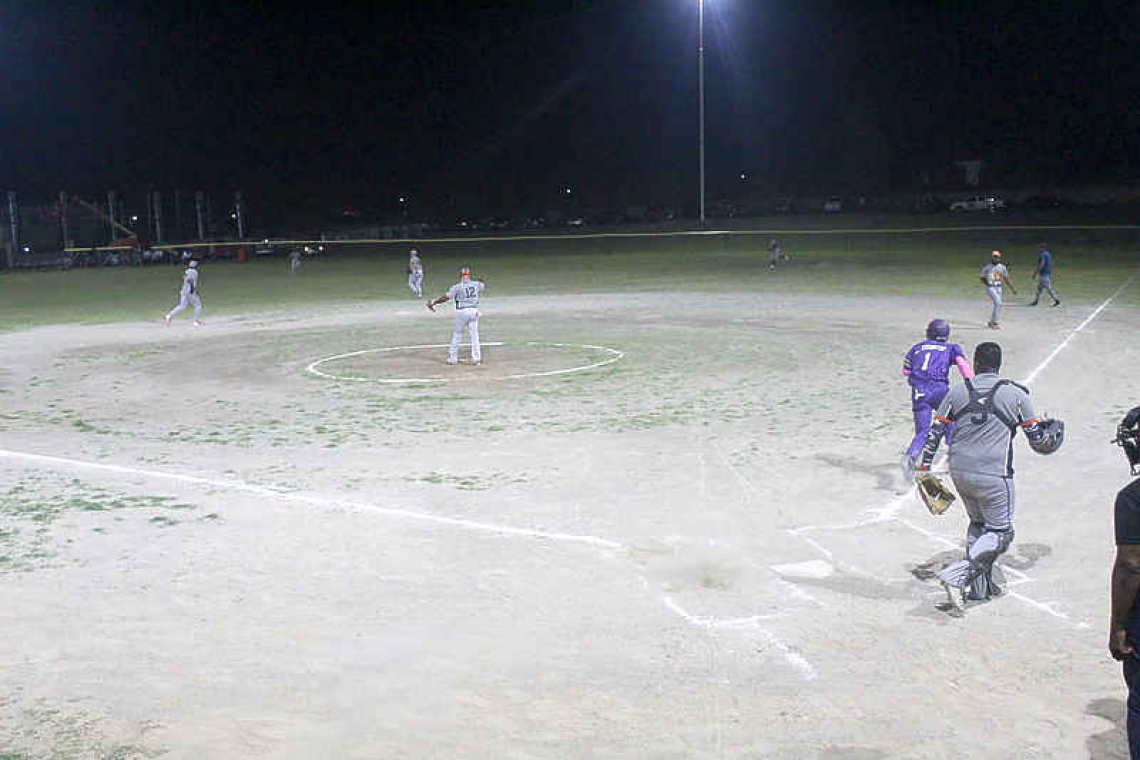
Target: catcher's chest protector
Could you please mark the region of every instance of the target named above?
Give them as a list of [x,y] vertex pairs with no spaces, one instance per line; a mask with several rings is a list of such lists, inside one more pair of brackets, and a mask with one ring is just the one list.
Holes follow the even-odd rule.
[[1002,379],[995,383],[984,397],[975,387],[972,380],[966,380],[965,384],[969,397],[967,404],[949,416],[952,422],[956,422],[967,414],[974,415],[970,420],[976,424],[983,424],[988,415],[992,414],[1011,430],[1017,428],[1017,422],[1010,419],[994,405],[994,399],[999,388],[1005,385],[1012,385],[1026,390],[1022,386],[1008,379]]

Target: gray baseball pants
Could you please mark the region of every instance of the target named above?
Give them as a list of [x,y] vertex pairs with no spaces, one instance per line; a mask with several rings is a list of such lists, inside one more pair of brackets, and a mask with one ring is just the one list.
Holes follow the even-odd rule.
[[991,324],[1000,324],[1002,301],[1002,288],[994,286],[987,286],[986,290],[989,297],[993,304],[992,313],[990,321]]
[[1013,478],[952,470],[951,476],[969,517],[966,558],[950,564],[939,573],[940,580],[962,589],[969,585],[969,598],[986,599],[990,597],[993,586],[991,578],[992,568],[998,557],[1008,549],[1014,538],[1013,519],[1015,495]]
[[1043,291],[1048,292],[1055,302],[1060,300],[1052,286],[1052,274],[1040,274],[1038,278],[1037,286],[1036,290],[1035,303],[1039,300]]

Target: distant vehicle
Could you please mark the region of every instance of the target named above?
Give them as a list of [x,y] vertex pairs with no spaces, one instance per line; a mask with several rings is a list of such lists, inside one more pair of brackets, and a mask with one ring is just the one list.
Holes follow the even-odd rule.
[[1004,209],[1005,205],[1003,199],[995,196],[974,196],[967,198],[952,202],[949,208],[950,212],[987,211],[992,213]]
[[274,247],[267,238],[254,247],[254,254],[258,256],[271,255],[275,253]]
[[1032,196],[1024,200],[1021,205],[1026,208],[1035,209],[1053,209],[1066,207],[1070,205],[1069,202],[1061,198],[1052,196]]
[[791,198],[778,198],[774,205],[774,212],[780,214],[787,214],[795,212],[795,204]]
[[823,204],[823,211],[827,213],[834,213],[841,212],[844,206],[844,202],[842,198],[837,196],[832,196]]
[[567,220],[566,224],[570,227],[574,227],[579,228],[584,225],[584,220],[579,217],[575,217]]

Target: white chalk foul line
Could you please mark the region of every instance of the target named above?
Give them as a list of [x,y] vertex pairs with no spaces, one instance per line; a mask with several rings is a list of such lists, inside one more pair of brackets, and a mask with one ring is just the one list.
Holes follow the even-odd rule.
[[[353,500],[294,491],[249,483],[238,480],[210,478],[182,473],[176,473],[0,449],[0,457],[56,467],[92,470],[120,475],[139,476],[198,486],[205,486],[236,491],[328,509],[350,510],[486,533],[586,545],[602,549],[622,551],[627,549],[622,542],[602,537],[520,527],[437,515],[399,508],[391,508]],[[760,615],[727,619],[693,616],[666,596],[660,596],[667,608],[693,626],[702,629],[755,630],[810,680],[816,678],[814,669],[804,657],[793,651],[770,632],[759,626]],[[650,588],[648,581],[641,579],[646,588]]]
[[[319,370],[320,365],[367,354],[430,349],[447,349],[449,344],[424,344],[373,348],[344,353],[315,360],[306,367],[306,371],[323,379],[364,383],[393,384],[443,383],[474,379],[471,375],[446,377],[438,376],[427,378],[377,378],[346,375],[337,375]],[[600,352],[607,354],[607,358],[597,362],[563,369],[495,376],[480,375],[478,379],[497,380],[511,380],[547,377],[584,372],[614,363],[624,357],[624,352],[608,347],[598,345],[545,342],[532,342],[518,344],[526,346],[538,346],[558,348],[581,348]],[[480,345],[491,347],[501,347],[509,344],[502,342],[487,342]]]
[[693,615],[683,608],[670,595],[662,595],[661,599],[666,607],[691,625],[711,631],[722,630],[746,630],[755,632],[764,638],[768,645],[780,652],[784,659],[808,681],[818,679],[818,673],[808,660],[802,655],[795,651],[768,630],[760,625],[760,621],[780,617],[779,615],[755,615],[738,618],[720,619]]
[[1135,271],[1116,291],[1103,302],[1076,327],[1021,383],[1027,385],[1031,384],[1037,377],[1069,343],[1079,333],[1090,323],[1114,300],[1130,285],[1136,276]]
[[76,469],[88,469],[125,475],[140,476],[194,485],[201,485],[243,492],[325,508],[346,509],[482,532],[582,544],[608,549],[619,550],[626,548],[620,542],[601,537],[503,525],[494,523],[438,515],[399,508],[391,508],[353,500],[274,488],[234,480],[209,478],[187,474],[137,468],[0,449],[0,457]]

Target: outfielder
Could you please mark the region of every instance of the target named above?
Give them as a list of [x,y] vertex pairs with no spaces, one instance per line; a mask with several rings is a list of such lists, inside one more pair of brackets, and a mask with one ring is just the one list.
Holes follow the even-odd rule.
[[768,245],[769,253],[769,268],[774,269],[779,261],[790,261],[788,255],[784,253],[778,239],[771,239]]
[[1056,420],[1039,420],[1034,412],[1028,388],[997,376],[1002,360],[1001,348],[997,343],[985,342],[977,346],[974,356],[975,377],[951,389],[939,407],[923,448],[920,472],[927,472],[948,426],[955,424],[954,440],[949,449],[950,475],[969,516],[966,557],[945,567],[937,574],[952,604],[961,611],[967,600],[984,601],[1003,592],[991,578],[993,565],[1013,542],[1014,488],[1012,458],[1014,437],[1018,428],[1023,429],[1031,448],[1039,454],[1052,454],[1063,442],[1064,424]]
[[991,317],[987,325],[992,329],[1000,329],[1000,323],[1002,303],[1002,289],[1003,283],[1008,284],[1012,292],[1017,296],[1017,292],[1009,277],[1008,270],[1002,262],[1002,256],[1000,251],[994,250],[991,255],[991,263],[982,267],[980,279],[985,286],[988,295],[993,304]]
[[1028,306],[1036,306],[1043,291],[1047,291],[1053,300],[1052,306],[1057,307],[1062,303],[1052,286],[1053,263],[1051,254],[1047,249],[1046,245],[1043,241],[1038,247],[1039,251],[1037,264],[1032,277],[1037,281],[1036,294],[1034,299]]
[[297,273],[301,266],[302,262],[302,254],[300,248],[294,248],[290,255],[290,267],[289,272],[291,275]]
[[[913,345],[904,357],[902,371],[911,389],[911,399],[915,433],[909,446],[902,458],[902,469],[905,482],[911,481],[931,424],[931,417],[949,391],[949,375],[951,366],[956,365],[964,380],[974,378],[974,372],[960,345],[948,342],[951,327],[945,319],[933,319],[926,328],[926,340]],[[951,431],[947,430],[946,436],[948,445],[951,439]]]
[[172,317],[187,307],[188,304],[193,306],[194,312],[194,326],[200,328],[202,324],[200,320],[202,305],[199,293],[199,279],[198,264],[197,260],[191,260],[183,276],[183,281],[180,293],[180,303],[164,316],[165,325],[170,326]]
[[412,249],[410,253],[408,269],[408,285],[415,297],[422,297],[422,286],[424,275],[423,266],[416,249]]
[[455,301],[456,311],[452,339],[450,343],[447,364],[454,365],[458,363],[458,351],[465,329],[470,335],[472,365],[481,365],[481,352],[478,327],[480,313],[478,309],[480,294],[485,288],[486,282],[482,277],[472,280],[470,267],[464,266],[460,268],[461,280],[450,288],[444,295],[427,303],[427,308],[434,312],[436,306],[451,300]]

